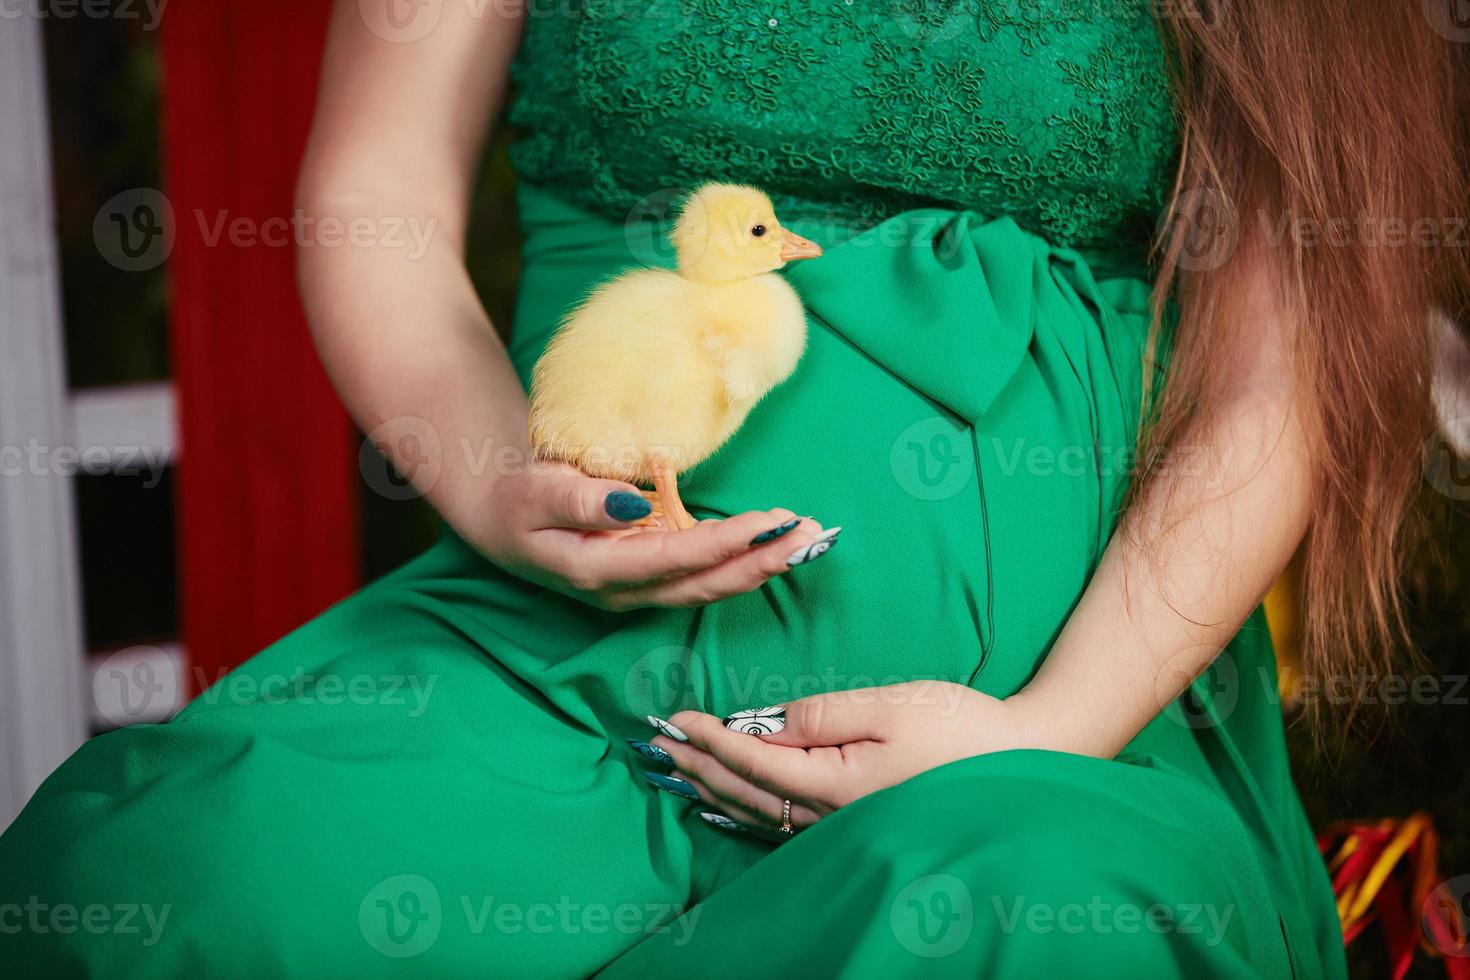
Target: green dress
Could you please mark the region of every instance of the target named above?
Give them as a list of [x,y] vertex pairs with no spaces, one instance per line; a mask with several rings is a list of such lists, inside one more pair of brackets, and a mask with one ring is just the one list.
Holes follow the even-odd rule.
[[649,789],[625,740],[651,734],[643,718],[691,707],[722,714],[815,693],[920,678],[948,678],[1005,697],[1033,675],[1085,586],[1113,528],[1139,414],[1148,289],[1144,253],[1176,145],[1160,40],[1145,3],[858,0],[585,0],[531,7],[512,112],[526,258],[511,353],[524,378],[562,312],[604,277],[630,265],[669,264],[668,215],[678,189],[712,177],[769,188],[783,222],[826,246],[826,257],[788,270],[810,311],[810,345],[794,376],[759,404],[735,440],[686,478],[685,499],[701,517],[781,504],[846,529],[839,549],[748,594],[697,610],[605,614],[511,576],[453,537],[253,658],[165,725],[135,727],[92,740],[54,774],[0,841],[0,959],[12,975],[672,977],[957,976],[1343,977],[1345,969],[1331,893],[1290,778],[1268,634],[1257,614],[1206,675],[1112,762],[1032,750],[957,761],[852,804],[781,846],[707,825],[698,805]]

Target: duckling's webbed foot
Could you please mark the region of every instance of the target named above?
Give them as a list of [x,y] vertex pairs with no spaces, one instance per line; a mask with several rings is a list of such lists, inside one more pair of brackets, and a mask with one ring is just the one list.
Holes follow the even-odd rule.
[[662,519],[664,526],[674,530],[686,530],[694,527],[697,522],[684,506],[679,496],[677,485],[677,473],[671,466],[661,465],[653,468],[653,475],[657,505],[662,511]]
[[661,499],[656,491],[640,490],[641,495],[652,504],[652,511],[648,516],[635,522],[633,526],[638,528],[659,529],[665,529],[664,512]]

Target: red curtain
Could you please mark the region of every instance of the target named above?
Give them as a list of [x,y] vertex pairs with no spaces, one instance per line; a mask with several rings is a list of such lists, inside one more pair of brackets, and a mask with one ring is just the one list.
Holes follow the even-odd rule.
[[170,260],[172,356],[182,451],[177,477],[181,631],[196,688],[213,682],[221,673],[355,589],[359,576],[356,447],[352,429],[315,356],[295,287],[292,216],[293,184],[309,126],[329,5],[325,0],[255,0],[249,3],[196,2],[172,5],[162,20],[164,191],[174,210],[175,240]]

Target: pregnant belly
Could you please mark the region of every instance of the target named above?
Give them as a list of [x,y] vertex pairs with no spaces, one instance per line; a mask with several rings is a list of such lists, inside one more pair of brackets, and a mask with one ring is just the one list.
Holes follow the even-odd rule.
[[[1141,348],[1147,327],[1147,286],[1133,277],[1097,281],[1082,255],[1049,247],[1008,220],[988,222],[971,213],[913,212],[829,249],[825,257],[790,274],[810,313],[808,350],[792,377],[760,402],[732,440],[683,479],[685,500],[699,517],[781,506],[845,529],[833,554],[778,578],[757,592],[694,611],[655,612],[618,621],[600,643],[595,662],[629,665],[623,697],[659,711],[691,706],[722,712],[817,693],[929,676],[958,681],[1002,697],[1020,687],[1035,670],[1079,595],[1106,542],[1127,472],[1138,410]],[[565,308],[612,272],[668,255],[648,228],[625,229],[529,188],[522,188],[527,256],[512,351],[524,376]]]

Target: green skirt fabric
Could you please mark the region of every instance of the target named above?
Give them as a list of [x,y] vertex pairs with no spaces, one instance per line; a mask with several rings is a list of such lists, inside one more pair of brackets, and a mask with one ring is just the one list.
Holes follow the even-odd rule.
[[[623,740],[650,735],[643,717],[691,707],[722,714],[820,692],[935,677],[1009,696],[1032,676],[1081,593],[1112,529],[1138,415],[1148,286],[1122,262],[1053,248],[1008,220],[924,210],[839,242],[819,228],[797,228],[829,245],[827,256],[789,271],[811,314],[809,347],[795,375],[761,403],[732,443],[686,478],[685,499],[700,517],[781,505],[845,528],[840,548],[752,593],[697,610],[605,614],[504,573],[453,536],[253,658],[166,724],[131,728],[91,740],[50,778],[0,842],[0,958],[26,975],[382,976],[389,975],[548,977],[903,976],[1010,977],[1069,970],[1088,976],[1339,977],[1346,973],[1330,890],[1290,779],[1267,631],[1256,615],[1213,668],[1112,762],[1030,750],[961,760],[854,803],[780,847],[706,825],[697,806],[648,788]],[[609,222],[528,186],[520,191],[526,260],[512,354],[524,377],[562,312],[602,278],[632,264],[667,263],[666,244],[647,226]]]

